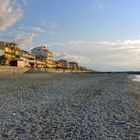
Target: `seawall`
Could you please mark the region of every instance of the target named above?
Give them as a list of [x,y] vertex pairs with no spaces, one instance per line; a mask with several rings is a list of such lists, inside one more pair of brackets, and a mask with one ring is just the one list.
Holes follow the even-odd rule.
[[36,69],[24,67],[19,67],[5,66],[0,66],[0,74],[16,74],[31,73],[38,73],[42,72],[57,73],[74,73],[87,72],[85,71],[74,70],[70,70],[56,69],[46,69],[46,71],[43,67],[43,69]]
[[16,67],[4,66],[0,66],[0,74],[20,74],[24,73],[30,69],[28,68],[24,68]]

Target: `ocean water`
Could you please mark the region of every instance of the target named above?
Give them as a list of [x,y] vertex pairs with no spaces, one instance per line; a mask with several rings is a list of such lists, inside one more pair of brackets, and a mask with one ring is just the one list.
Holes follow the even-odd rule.
[[137,81],[140,82],[140,75],[136,75],[134,79],[133,80],[133,81]]

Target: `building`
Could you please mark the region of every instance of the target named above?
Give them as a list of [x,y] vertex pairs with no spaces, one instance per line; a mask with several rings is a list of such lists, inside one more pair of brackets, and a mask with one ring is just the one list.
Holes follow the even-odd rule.
[[34,55],[35,55],[37,61],[38,62],[42,65],[38,65],[38,63],[37,63],[37,67],[41,67],[39,66],[47,68],[53,68],[53,53],[49,51],[47,47],[45,46],[40,46],[42,47],[38,47],[34,48],[31,50]]
[[21,60],[25,61],[24,62],[25,67],[35,67],[36,63],[36,59],[34,55],[30,52],[22,50],[21,51]]
[[68,64],[68,68],[71,70],[78,70],[79,67],[77,62],[69,62]]
[[0,49],[0,56],[4,55],[4,50]]
[[40,47],[33,48],[31,51],[36,57],[44,59],[45,58],[46,59],[48,55],[48,47],[44,46],[40,46]]
[[37,68],[46,68],[46,62],[42,61],[38,59],[36,59],[35,66]]
[[41,46],[39,47],[33,48],[31,51],[34,56],[35,56],[36,60],[36,68],[42,68],[46,67],[46,63],[47,59],[46,61],[48,54],[48,48],[45,46]]
[[10,65],[10,61],[15,60],[20,60],[21,52],[20,50],[15,43],[1,42],[0,43],[0,55],[3,57],[5,57],[5,64]]
[[53,62],[53,53],[49,51],[48,52],[47,59],[46,60],[46,64],[47,68],[53,68],[54,67]]
[[55,63],[55,68],[62,69],[67,69],[67,66],[68,64],[67,60],[59,59],[61,60],[54,61]]
[[0,64],[3,65],[8,65],[20,67],[30,67],[43,69],[48,70],[54,68],[58,70],[60,70],[64,71],[64,72],[68,70],[73,71],[82,71],[84,72],[89,71],[87,68],[79,66],[77,62],[69,62],[66,60],[61,59],[59,60],[53,61],[53,53],[49,51],[47,47],[46,46],[42,46],[34,48],[29,52],[24,50],[20,50],[17,46],[17,44],[13,43],[4,42],[0,41]]

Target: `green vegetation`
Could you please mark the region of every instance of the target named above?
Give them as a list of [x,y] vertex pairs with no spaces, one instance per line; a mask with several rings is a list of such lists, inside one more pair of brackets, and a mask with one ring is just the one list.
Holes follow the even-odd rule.
[[0,63],[1,65],[5,65],[6,63],[6,59],[7,59],[5,55],[1,55],[3,56],[0,56]]

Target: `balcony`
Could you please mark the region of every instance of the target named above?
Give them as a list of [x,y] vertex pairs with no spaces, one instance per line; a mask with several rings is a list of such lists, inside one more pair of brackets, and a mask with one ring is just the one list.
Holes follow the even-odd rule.
[[4,55],[4,51],[2,50],[0,50],[0,56]]

